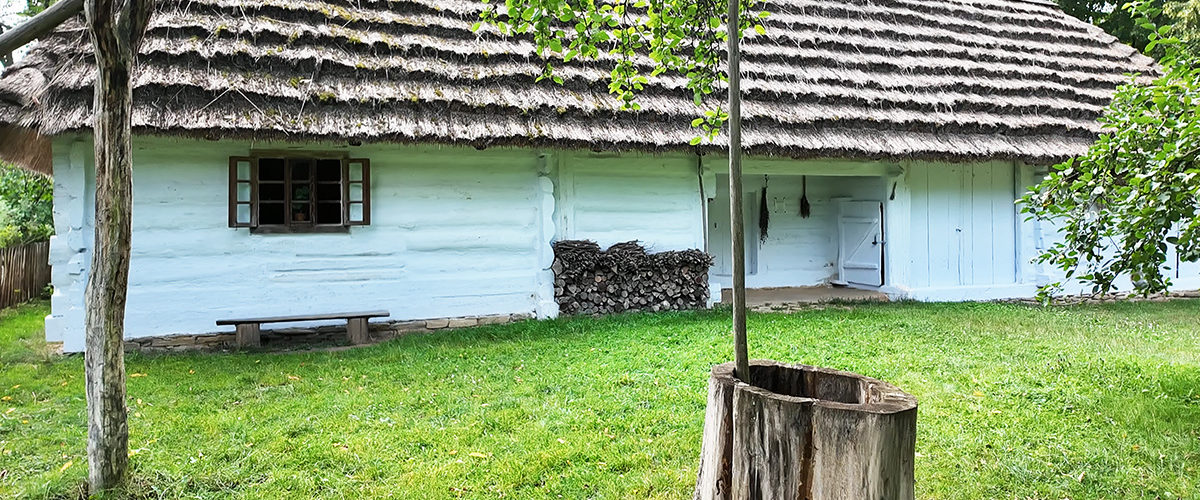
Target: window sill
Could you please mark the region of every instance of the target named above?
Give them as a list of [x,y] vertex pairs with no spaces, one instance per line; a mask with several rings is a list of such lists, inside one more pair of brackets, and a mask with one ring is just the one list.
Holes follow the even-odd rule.
[[349,233],[350,226],[334,225],[294,226],[274,225],[269,226],[260,226],[250,228],[250,234],[304,234],[315,233],[319,234],[324,233]]

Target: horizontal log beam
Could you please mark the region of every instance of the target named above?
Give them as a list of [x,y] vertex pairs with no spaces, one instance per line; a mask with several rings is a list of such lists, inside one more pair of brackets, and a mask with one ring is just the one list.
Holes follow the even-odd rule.
[[82,12],[83,0],[61,0],[22,24],[0,34],[0,54],[6,55],[27,44],[49,33],[59,26],[68,19]]

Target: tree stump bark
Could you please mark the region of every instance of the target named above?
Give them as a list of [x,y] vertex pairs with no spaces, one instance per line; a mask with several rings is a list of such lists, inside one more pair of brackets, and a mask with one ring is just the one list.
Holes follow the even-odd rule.
[[804,499],[863,499],[906,500],[914,498],[914,465],[917,400],[891,384],[852,373],[801,365],[789,365],[755,359],[749,368],[751,385],[735,379],[733,362],[715,366],[712,370],[698,479],[694,496],[695,500]]

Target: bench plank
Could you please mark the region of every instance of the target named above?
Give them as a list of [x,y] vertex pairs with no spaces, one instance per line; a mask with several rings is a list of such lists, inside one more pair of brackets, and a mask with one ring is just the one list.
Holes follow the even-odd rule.
[[238,319],[227,319],[217,320],[216,324],[220,326],[253,323],[257,324],[268,323],[291,322],[324,320],[341,319],[347,319],[381,317],[386,317],[391,314],[385,310],[378,310],[376,311],[370,311],[338,313],[307,315],[280,316]]

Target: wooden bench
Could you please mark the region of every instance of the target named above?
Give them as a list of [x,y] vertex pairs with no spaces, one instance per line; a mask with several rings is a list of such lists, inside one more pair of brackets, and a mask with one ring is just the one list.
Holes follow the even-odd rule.
[[236,326],[236,339],[238,347],[256,347],[261,345],[261,334],[260,325],[264,323],[277,323],[345,319],[347,323],[347,334],[349,341],[353,344],[365,344],[368,340],[368,319],[375,317],[386,317],[391,314],[385,310],[371,311],[306,315],[280,316],[237,319],[226,319],[215,321],[218,326],[232,325]]

